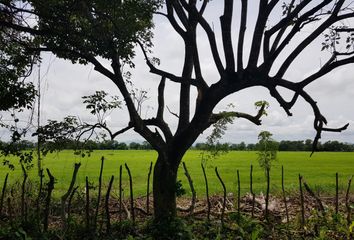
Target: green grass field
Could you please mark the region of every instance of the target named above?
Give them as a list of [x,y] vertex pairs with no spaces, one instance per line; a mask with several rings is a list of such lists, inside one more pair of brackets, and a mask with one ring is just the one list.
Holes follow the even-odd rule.
[[[155,151],[133,150],[127,151],[94,151],[90,157],[82,158],[73,154],[71,151],[64,151],[57,154],[50,154],[43,161],[44,168],[49,168],[56,179],[56,183],[54,192],[54,196],[60,196],[68,188],[72,175],[74,162],[81,162],[81,167],[78,174],[77,182],[80,186],[84,186],[85,177],[89,176],[90,181],[97,185],[99,172],[101,155],[105,157],[104,174],[104,184],[107,185],[111,175],[115,175],[114,191],[117,192],[118,184],[119,166],[127,163],[131,170],[134,183],[134,195],[137,196],[145,195],[148,170],[151,161],[155,161],[157,155]],[[286,189],[290,192],[298,189],[298,174],[301,173],[312,188],[325,194],[333,194],[335,190],[335,173],[339,172],[339,185],[341,189],[345,191],[348,179],[354,172],[354,153],[331,153],[325,152],[315,153],[311,158],[309,152],[278,152],[278,161],[275,162],[271,171],[271,194],[279,194],[281,190],[281,166],[284,165],[285,175],[285,183]],[[239,168],[241,183],[241,190],[243,194],[249,191],[249,179],[250,165],[253,164],[254,168],[253,176],[254,188],[256,192],[265,191],[266,187],[266,183],[263,170],[259,167],[256,158],[256,152],[239,151],[235,152],[231,152],[216,159],[207,161],[207,174],[211,193],[216,194],[222,191],[220,183],[216,177],[214,169],[217,165],[220,174],[226,185],[227,191],[235,193],[237,189],[236,182],[236,172]],[[184,159],[194,183],[196,191],[198,196],[205,196],[205,186],[201,166],[201,156],[199,151],[189,151]],[[6,173],[10,171],[9,180],[10,184],[14,183],[20,179],[21,175],[21,171],[18,166],[15,171],[11,171],[6,167],[0,166],[0,183],[1,189]],[[181,166],[179,173],[179,179],[182,180],[183,186],[189,195],[189,187]],[[128,193],[128,174],[123,166],[123,179],[126,196]],[[37,175],[37,171],[34,167],[29,173],[31,181],[38,181]]]

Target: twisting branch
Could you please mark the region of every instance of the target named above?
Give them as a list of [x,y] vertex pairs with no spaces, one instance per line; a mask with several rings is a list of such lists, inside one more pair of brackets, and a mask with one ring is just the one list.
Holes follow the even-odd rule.
[[[268,57],[264,60],[267,67],[266,69],[268,72],[275,60],[288,44],[301,29],[304,25],[307,20],[312,18],[314,14],[333,1],[331,0],[325,0],[320,3],[301,15],[299,16],[300,12],[311,2],[307,1],[303,1],[296,6],[294,10],[287,14],[287,16],[280,21],[274,26],[268,30],[264,34],[264,41],[266,45],[265,48],[268,49],[269,47],[269,43],[270,39],[274,34],[278,32],[278,33],[273,42]],[[285,38],[281,41],[282,37],[286,30],[291,25],[291,29]]]
[[197,19],[198,22],[201,26],[207,35],[210,47],[215,64],[220,76],[222,76],[224,71],[224,67],[220,58],[220,56],[217,45],[215,35],[213,30],[203,16],[203,12],[199,12],[195,6],[195,3],[194,6],[188,5],[187,4],[186,9],[193,18]]
[[148,57],[143,45],[139,42],[138,43],[144,55],[146,63],[150,69],[150,72],[158,75],[165,78],[169,79],[169,80],[177,83],[188,84],[192,85],[198,88],[204,88],[206,87],[206,83],[203,83],[200,79],[186,78],[179,77],[175,75],[165,71],[159,69],[155,67],[153,63],[152,64],[150,60]]
[[177,118],[179,118],[179,115],[176,113],[171,111],[169,107],[167,106],[165,107],[168,109],[169,113],[176,117]]
[[167,13],[167,17],[175,31],[183,38],[185,38],[185,31],[178,23],[175,18],[174,13],[173,7],[171,3],[171,1],[166,1]]
[[112,56],[112,63],[111,65],[114,71],[115,75],[115,82],[120,91],[124,98],[130,117],[130,119],[134,127],[134,130],[140,134],[143,137],[152,145],[155,150],[162,150],[165,145],[164,141],[159,134],[152,132],[146,125],[139,115],[129,92],[122,76],[121,65],[119,60],[119,56],[117,54],[114,56]]
[[269,87],[269,89],[271,96],[275,98],[279,103],[280,105],[284,110],[287,114],[288,116],[292,116],[292,113],[289,111],[296,102],[298,98],[299,94],[297,91],[295,92],[293,97],[291,101],[289,102],[285,101],[283,97],[282,97],[274,85],[273,87]]
[[257,125],[261,125],[261,118],[264,114],[264,112],[266,107],[266,103],[263,103],[259,110],[257,114],[253,116],[249,114],[240,112],[236,112],[232,111],[230,112],[226,112],[226,111],[215,114],[212,114],[209,121],[210,124],[213,124],[222,119],[226,117],[243,118],[248,120]]
[[322,23],[306,38],[292,51],[283,63],[276,75],[279,78],[283,76],[293,62],[303,50],[317,38],[325,30],[333,24],[344,19],[354,17],[354,13],[344,14],[339,16],[337,15],[340,10],[340,9],[343,4],[344,0],[339,0],[336,5],[331,15],[331,16]]
[[336,132],[340,132],[346,130],[349,125],[349,123],[339,128],[325,128],[323,124],[327,124],[327,121],[321,113],[318,107],[316,102],[303,90],[300,90],[300,95],[305,101],[309,103],[313,110],[315,116],[314,123],[314,127],[316,131],[316,135],[313,142],[313,148],[312,155],[317,148],[317,144],[321,136],[322,131]]
[[[264,35],[263,48],[264,55],[264,59],[267,59],[269,55],[270,49],[269,51],[270,46],[270,42],[269,44],[270,39],[270,35],[269,34],[265,34],[268,32],[266,31]],[[271,49],[274,50],[278,45],[283,35],[288,27],[288,25],[286,25],[282,27],[278,33],[274,41],[273,42]],[[289,16],[290,15],[292,11],[291,11],[294,5],[295,0],[291,0],[291,1],[288,8],[287,15],[285,16]],[[305,1],[304,1],[298,5],[303,4],[303,2],[307,2]]]
[[[300,83],[301,87],[304,87],[323,76],[330,72],[338,67],[353,63],[354,63],[354,56],[349,57],[341,60],[335,61],[336,57],[340,55],[345,55],[343,54],[334,52],[331,57],[322,68],[315,73],[305,79]],[[354,53],[350,52],[351,53],[346,53],[346,55],[354,54]]]

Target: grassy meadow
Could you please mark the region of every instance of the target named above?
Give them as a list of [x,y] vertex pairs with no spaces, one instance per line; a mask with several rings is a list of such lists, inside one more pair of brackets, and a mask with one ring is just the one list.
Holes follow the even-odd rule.
[[[129,189],[128,176],[123,163],[128,163],[132,174],[134,185],[134,196],[140,196],[145,195],[148,170],[151,161],[155,161],[157,155],[155,151],[137,150],[112,151],[94,151],[90,157],[83,158],[74,155],[72,151],[64,151],[48,155],[43,161],[43,168],[49,168],[56,180],[54,196],[59,197],[69,186],[72,175],[74,162],[82,162],[76,183],[83,187],[85,183],[85,177],[89,175],[89,181],[97,185],[101,160],[101,156],[105,157],[103,176],[103,184],[107,186],[111,175],[115,176],[113,196],[117,193],[119,172],[119,166],[123,165],[123,186],[127,197]],[[281,190],[281,166],[284,165],[285,179],[285,187],[288,192],[297,191],[298,187],[298,174],[300,173],[313,189],[325,195],[335,193],[335,173],[339,172],[339,186],[342,191],[346,189],[348,179],[354,172],[354,153],[337,153],[319,152],[310,157],[310,152],[278,152],[278,159],[274,164],[271,171],[271,194],[278,194]],[[211,195],[221,193],[222,188],[215,174],[214,168],[218,167],[219,172],[225,183],[228,192],[236,193],[237,189],[236,180],[236,170],[240,170],[241,188],[242,194],[249,192],[249,183],[250,165],[253,164],[253,190],[258,193],[266,190],[266,182],[264,172],[258,165],[256,152],[242,151],[232,151],[220,157],[207,162],[207,173]],[[197,195],[201,197],[205,195],[205,186],[201,166],[201,152],[192,150],[187,152],[184,159],[194,183]],[[0,166],[0,183],[1,189],[7,171],[9,174],[9,184],[13,184],[21,179],[21,171],[18,166],[13,172],[4,166]],[[190,194],[188,183],[181,165],[179,172],[179,177],[188,194]],[[37,171],[35,166],[29,173],[30,179],[38,182]],[[45,180],[47,181],[47,173]]]

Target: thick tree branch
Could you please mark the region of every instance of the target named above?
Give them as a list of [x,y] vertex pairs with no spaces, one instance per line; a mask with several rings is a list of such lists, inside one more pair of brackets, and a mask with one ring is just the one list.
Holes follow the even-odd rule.
[[[354,56],[349,57],[341,60],[334,61],[337,56],[341,55],[343,54],[336,53],[335,52],[322,68],[320,68],[320,70],[300,82],[300,86],[303,88],[314,81],[325,75],[335,69],[341,66],[345,66],[343,65],[354,63]],[[348,53],[349,55],[354,54],[354,53]]]
[[261,125],[261,118],[264,114],[264,109],[265,111],[266,104],[263,104],[260,109],[259,109],[257,114],[253,116],[249,114],[240,112],[230,111],[229,112],[225,111],[216,114],[212,114],[209,121],[210,125],[213,124],[226,117],[239,118],[247,119],[248,120],[253,123],[257,125]]
[[134,103],[128,90],[123,79],[121,71],[121,66],[119,60],[118,55],[114,55],[116,56],[112,56],[112,63],[111,65],[115,73],[115,82],[120,91],[124,98],[130,117],[133,126],[135,131],[137,132],[142,136],[152,145],[154,149],[158,151],[162,151],[165,145],[164,141],[159,134],[152,132],[146,125],[139,115],[135,107]]
[[316,131],[316,135],[313,142],[313,149],[312,154],[317,148],[317,144],[320,138],[323,131],[336,132],[340,132],[346,130],[349,125],[349,123],[339,128],[326,128],[325,129],[324,124],[326,125],[327,124],[327,120],[325,118],[321,113],[317,105],[316,101],[313,100],[311,96],[307,94],[303,89],[300,93],[300,94],[304,100],[308,103],[309,103],[313,110],[315,116],[314,123],[314,127]]
[[[270,50],[270,54],[267,54],[267,58],[264,59],[265,62],[263,68],[268,73],[273,64],[276,59],[279,55],[301,29],[304,25],[304,23],[325,6],[333,0],[327,0],[315,6],[300,16],[297,16],[303,8],[305,8],[309,2],[307,1],[303,1],[295,7],[293,11],[287,14],[287,17],[283,18],[280,22],[265,32],[264,37],[265,44],[267,44],[267,49],[269,46],[269,42],[272,35],[278,32],[277,36],[273,42]],[[289,26],[291,26],[291,30],[287,35],[281,43],[280,41],[284,33]]]
[[200,79],[188,78],[179,77],[173,74],[159,69],[154,66],[149,59],[145,50],[141,43],[138,43],[144,55],[146,63],[150,69],[150,72],[166,78],[174,82],[179,83],[189,84],[201,89],[206,88],[207,86],[205,82]]
[[196,18],[207,35],[210,47],[214,61],[220,75],[221,76],[223,75],[224,69],[219,53],[216,41],[215,35],[212,29],[201,13],[194,7],[187,7],[187,11],[195,18]]
[[267,19],[272,9],[269,9],[267,5],[267,1],[259,1],[259,6],[258,15],[255,28],[254,31],[251,48],[249,56],[248,67],[257,67],[257,63],[258,63],[261,46],[261,44],[265,27],[267,23]]
[[271,96],[275,98],[287,114],[288,116],[292,116],[292,114],[290,111],[290,110],[296,102],[298,98],[299,94],[297,91],[295,92],[293,97],[291,101],[289,102],[285,101],[284,99],[277,90],[275,86],[274,87],[270,87],[269,89]]
[[157,114],[156,118],[162,120],[163,120],[164,108],[165,107],[164,100],[164,94],[166,78],[164,77],[162,77],[160,83],[158,87],[158,107]]
[[174,16],[174,12],[173,7],[170,0],[166,2],[167,12],[167,17],[169,20],[172,26],[179,35],[184,39],[185,37],[185,30],[179,25]]
[[278,72],[276,75],[277,78],[282,78],[289,67],[301,52],[321,34],[322,32],[333,24],[344,19],[351,18],[349,17],[354,17],[354,13],[346,14],[339,16],[337,15],[340,10],[340,9],[343,4],[344,0],[340,0],[335,7],[330,17],[326,20],[319,26],[292,51],[287,58],[283,63]]
[[242,71],[243,69],[243,54],[244,42],[246,27],[247,24],[248,0],[241,0],[241,18],[240,25],[238,42],[237,57],[237,71]]
[[235,70],[235,63],[233,47],[231,35],[231,29],[233,10],[233,0],[224,0],[224,12],[222,16],[220,18],[222,34],[222,38],[226,63],[226,70],[230,72],[234,72]]
[[[288,26],[289,25],[284,25],[279,31],[273,43],[271,48],[273,52],[275,50],[278,45],[280,41]],[[270,34],[265,34],[268,32],[266,31],[264,35],[263,49],[264,53],[264,59],[267,59],[270,51],[269,49],[270,47],[269,43],[270,39]],[[294,6],[294,4],[295,0],[292,0],[289,5],[289,8],[286,14],[286,16],[288,16],[290,15],[292,11],[291,11]],[[305,0],[304,2],[306,2]]]

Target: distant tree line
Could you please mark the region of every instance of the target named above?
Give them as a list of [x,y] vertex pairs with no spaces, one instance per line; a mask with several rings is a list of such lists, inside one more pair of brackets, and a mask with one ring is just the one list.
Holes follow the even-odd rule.
[[[66,140],[61,143],[60,149],[72,149],[83,148],[91,150],[151,150],[152,148],[150,144],[146,141],[142,142],[129,142],[131,143],[120,142],[113,140],[96,141],[90,140],[83,142],[79,142],[70,140]],[[16,147],[20,149],[32,149],[37,147],[37,143],[32,142],[27,140],[23,140],[16,143]],[[1,149],[10,143],[0,141],[0,149]]]
[[[312,146],[313,142],[310,138],[306,140],[301,140],[295,141],[283,140],[278,143],[279,151],[312,151]],[[317,146],[317,151],[340,152],[354,152],[354,144],[349,143],[345,143],[337,141],[328,141],[323,143],[319,142]],[[242,142],[237,144],[233,143],[218,143],[218,148],[225,150],[248,151],[254,151],[259,149],[257,145],[252,143],[248,144]],[[196,143],[193,148],[199,150],[207,150],[209,146],[205,143]]]
[[[75,149],[79,146],[85,145],[85,149],[96,150],[151,150],[152,148],[150,144],[146,141],[142,142],[133,142],[127,143],[123,142],[119,142],[115,140],[111,140],[97,141],[89,140],[84,143],[80,142],[72,141],[68,140],[63,143],[63,149]],[[283,140],[278,142],[279,146],[279,151],[312,151],[312,140],[308,139],[304,141],[300,140],[296,141]],[[337,141],[328,141],[323,143],[319,142],[318,145],[318,151],[343,152],[354,152],[354,144],[349,143],[345,143]],[[258,149],[258,144],[241,142],[242,143],[218,143],[218,149],[226,150],[231,151],[254,151]],[[18,142],[16,146],[20,149],[32,149],[37,147],[36,143],[27,140],[23,140]],[[208,149],[207,143],[197,143],[191,148],[197,150],[204,150]],[[8,143],[0,140],[0,149],[3,149]]]

